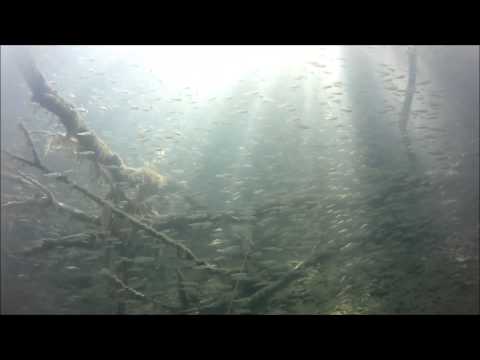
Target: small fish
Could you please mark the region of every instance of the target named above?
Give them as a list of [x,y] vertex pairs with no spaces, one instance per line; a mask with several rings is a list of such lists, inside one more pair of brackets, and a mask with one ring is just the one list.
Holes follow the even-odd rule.
[[78,270],[80,269],[76,266],[67,266],[66,269],[69,270],[73,271],[74,270]]
[[231,275],[232,279],[239,281],[248,280],[249,278],[248,274],[243,272],[239,272],[241,273],[235,273]]
[[82,132],[75,134],[78,136],[85,136],[93,134],[89,131],[84,131],[86,132]]
[[227,255],[238,255],[243,253],[242,247],[238,245],[234,245],[223,249],[217,249],[217,252]]
[[218,239],[215,239],[207,245],[212,246],[217,246],[222,245],[226,242],[224,240],[220,239],[216,238]]
[[88,156],[95,155],[95,152],[93,151],[85,151],[81,152],[77,152],[78,155],[84,156]]
[[450,200],[446,200],[442,201],[442,204],[446,206],[451,205],[457,203],[457,200],[455,199],[448,199]]
[[262,251],[258,251],[258,250],[256,251],[252,253],[251,252],[251,257],[256,258],[261,258],[263,256],[263,252]]
[[58,177],[62,176],[62,173],[57,172],[53,172],[51,173],[43,174],[44,177]]
[[209,265],[202,265],[194,266],[193,268],[198,270],[202,270],[213,269],[217,268],[217,265],[213,264]]
[[278,247],[273,247],[274,246],[270,247],[266,247],[262,249],[269,251],[278,252],[284,251],[282,249]]
[[144,264],[149,263],[154,261],[156,260],[152,257],[139,256],[134,258],[133,261],[138,264]]
[[417,83],[417,85],[421,86],[423,85],[427,85],[431,83],[431,81],[429,80],[428,80],[421,82]]
[[309,64],[316,67],[323,68],[327,66],[325,65],[323,65],[319,63],[314,61],[311,61],[307,63]]
[[191,223],[190,226],[195,229],[206,229],[210,228],[213,224],[211,222],[205,221],[207,222],[203,222]]
[[276,264],[276,261],[272,260],[267,260],[263,261],[260,261],[259,263],[264,266],[269,267]]

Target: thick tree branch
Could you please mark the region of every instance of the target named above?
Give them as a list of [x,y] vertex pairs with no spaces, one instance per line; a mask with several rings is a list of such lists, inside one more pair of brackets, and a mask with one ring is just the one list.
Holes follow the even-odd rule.
[[[33,58],[28,48],[24,47],[17,47],[13,53],[19,66],[19,68],[29,87],[32,93],[32,100],[36,102],[45,109],[56,115],[67,131],[66,137],[75,139],[82,151],[90,151],[94,154],[92,159],[97,164],[105,166],[109,174],[115,182],[127,182],[133,185],[140,185],[147,192],[152,193],[163,187],[167,184],[167,178],[149,169],[137,169],[126,166],[125,162],[107,146],[107,145],[93,130],[89,129],[80,115],[75,109],[75,107],[64,99],[48,85],[43,76],[37,67]],[[34,163],[39,157],[34,155]]]

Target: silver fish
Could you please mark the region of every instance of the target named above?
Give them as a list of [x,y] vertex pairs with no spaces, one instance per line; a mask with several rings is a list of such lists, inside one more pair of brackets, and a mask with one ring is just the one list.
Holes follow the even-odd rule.
[[234,245],[226,248],[221,249],[217,249],[217,253],[218,252],[225,255],[238,255],[243,253],[242,247],[238,245]]

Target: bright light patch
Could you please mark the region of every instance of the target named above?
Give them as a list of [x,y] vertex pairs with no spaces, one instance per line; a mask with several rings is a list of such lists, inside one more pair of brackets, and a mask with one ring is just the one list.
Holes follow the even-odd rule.
[[122,57],[127,61],[137,64],[145,69],[151,70],[152,75],[159,78],[170,86],[180,88],[189,86],[203,96],[214,96],[221,95],[227,92],[241,79],[257,71],[267,78],[304,66],[308,61],[316,61],[329,67],[333,78],[338,77],[339,66],[337,57],[342,49],[338,46],[120,46],[122,47],[112,46],[111,51]]

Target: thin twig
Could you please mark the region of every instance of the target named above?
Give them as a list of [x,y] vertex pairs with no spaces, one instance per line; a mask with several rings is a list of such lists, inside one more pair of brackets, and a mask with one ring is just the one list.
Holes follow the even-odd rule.
[[18,170],[17,171],[18,175],[35,186],[41,190],[47,197],[49,201],[52,205],[54,205],[58,204],[58,203],[53,193],[48,189],[33,178],[25,174]]
[[[232,307],[236,294],[236,293],[240,279],[237,279],[232,293],[232,297],[231,299],[228,307],[227,314],[231,313]],[[250,254],[251,253],[247,253],[244,258],[241,268],[241,272],[244,272],[247,260]]]
[[41,164],[41,163],[34,145],[32,140],[30,134],[22,122],[21,124],[20,122],[19,127],[23,132],[26,138],[27,142],[31,149],[33,157],[33,160],[35,164]]
[[152,303],[160,306],[165,308],[169,310],[175,310],[178,308],[168,305],[164,304],[143,293],[139,291],[134,289],[126,284],[116,275],[112,273],[109,270],[105,269],[101,272],[112,280],[118,286],[137,299],[146,302]]
[[57,247],[78,247],[82,248],[91,249],[95,248],[96,242],[94,238],[94,234],[82,233],[61,237],[57,239],[50,238],[40,239],[37,241],[41,244],[32,247],[20,252],[24,255],[34,255],[38,254],[42,252],[51,250]]

